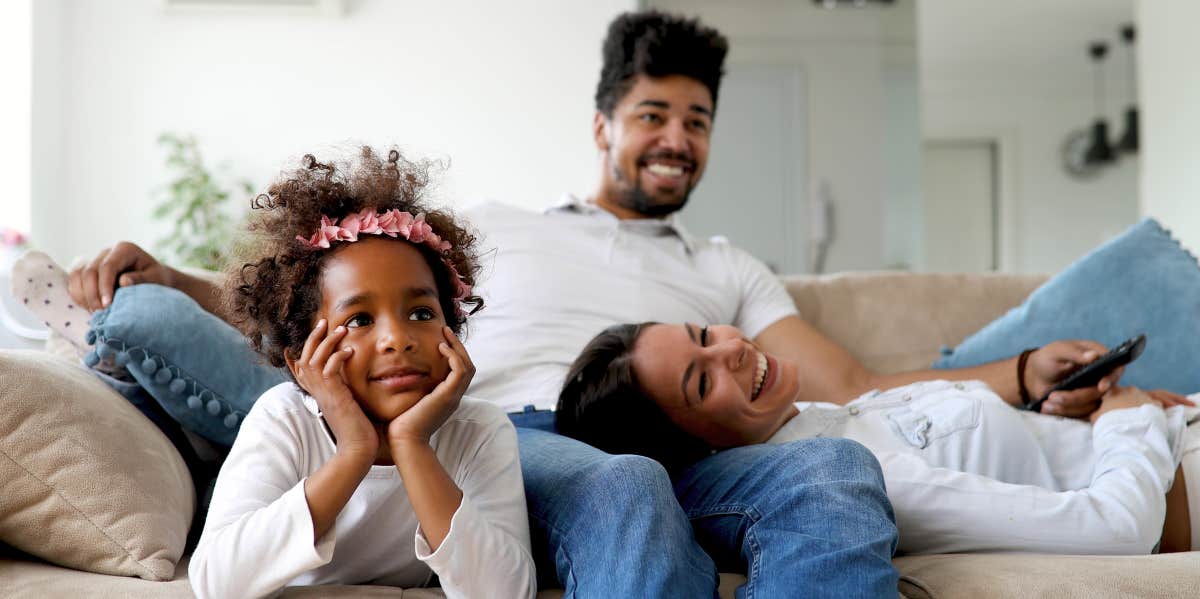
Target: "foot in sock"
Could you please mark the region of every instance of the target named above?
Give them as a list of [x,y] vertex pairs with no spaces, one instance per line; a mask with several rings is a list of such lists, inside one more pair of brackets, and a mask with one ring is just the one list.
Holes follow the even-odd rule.
[[82,355],[88,348],[85,338],[89,325],[90,315],[85,308],[75,305],[69,294],[67,273],[46,254],[33,250],[25,252],[12,267],[12,292],[14,297],[20,301],[48,327],[74,345]]
[[[91,314],[84,308],[75,304],[70,296],[68,288],[68,273],[44,253],[32,250],[22,255],[12,267],[12,293],[50,329],[73,345],[81,359],[91,350],[86,340]],[[120,380],[126,380],[129,376],[124,368],[112,362],[110,357],[91,367]]]

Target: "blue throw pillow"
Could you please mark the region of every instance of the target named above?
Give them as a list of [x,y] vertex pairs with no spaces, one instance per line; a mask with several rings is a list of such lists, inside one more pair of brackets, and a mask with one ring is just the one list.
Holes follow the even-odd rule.
[[1200,268],[1195,257],[1181,247],[1157,221],[1147,218],[1086,255],[1033,292],[1024,303],[964,340],[956,349],[948,350],[932,367],[941,369],[973,366],[1018,355],[1023,349],[1038,346],[1060,339],[1093,339],[1111,347],[1138,334],[1147,334],[1147,346],[1141,357],[1127,367],[1121,383],[1148,389],[1166,389],[1183,394],[1200,391],[1200,368],[1196,367],[1200,349]]
[[290,379],[285,371],[271,366],[253,350],[237,330],[203,308],[183,292],[151,283],[118,288],[110,307],[93,315],[87,341],[95,347],[84,359],[91,366],[103,358],[110,358],[124,367],[167,413],[183,427],[219,445],[230,446],[245,415],[260,395],[272,386]]

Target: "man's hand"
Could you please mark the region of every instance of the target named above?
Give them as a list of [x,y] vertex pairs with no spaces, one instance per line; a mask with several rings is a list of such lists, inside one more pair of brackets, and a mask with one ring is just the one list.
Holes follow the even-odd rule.
[[[1083,340],[1059,340],[1043,346],[1029,356],[1024,374],[1026,387],[1034,401],[1045,395],[1047,391],[1073,371],[1097,359],[1107,352],[1107,348],[1098,342]],[[1084,417],[1095,410],[1103,394],[1114,386],[1124,372],[1124,367],[1119,367],[1099,381],[1095,386],[1069,391],[1055,391],[1042,406],[1042,413],[1072,417]]]
[[133,243],[123,241],[110,248],[103,249],[91,262],[71,269],[68,279],[68,290],[75,303],[91,312],[107,308],[110,304],[116,288],[142,283],[155,283],[173,287],[172,270],[159,262],[147,252]]
[[397,453],[414,443],[427,446],[433,433],[437,431],[457,408],[475,373],[475,368],[464,346],[449,327],[443,326],[442,331],[445,342],[438,345],[439,352],[449,361],[450,371],[446,379],[441,382],[427,395],[388,424],[388,440],[395,460],[399,465],[401,458]]
[[1147,404],[1157,405],[1161,408],[1166,406],[1155,397],[1154,393],[1163,393],[1161,392],[1146,392],[1135,387],[1116,387],[1104,394],[1099,407],[1090,415],[1090,419],[1093,424],[1104,414],[1111,411],[1130,408],[1135,408]]
[[316,401],[325,419],[336,438],[337,453],[373,462],[378,452],[379,436],[375,428],[353,396],[344,379],[343,368],[344,362],[352,356],[353,348],[336,349],[338,344],[346,334],[346,329],[339,326],[326,336],[327,322],[321,318],[306,341],[300,357],[296,361],[288,357],[288,365],[297,381]]

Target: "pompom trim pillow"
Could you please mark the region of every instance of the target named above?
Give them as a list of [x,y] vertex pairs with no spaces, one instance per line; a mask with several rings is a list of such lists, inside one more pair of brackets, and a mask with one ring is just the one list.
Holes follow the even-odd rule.
[[243,417],[264,391],[288,379],[284,371],[270,366],[250,348],[244,337],[233,327],[207,311],[185,294],[173,288],[151,284],[140,284],[117,289],[110,307],[93,315],[87,341],[95,347],[84,359],[89,366],[107,358],[125,367],[133,378],[184,428],[222,446],[231,447]]

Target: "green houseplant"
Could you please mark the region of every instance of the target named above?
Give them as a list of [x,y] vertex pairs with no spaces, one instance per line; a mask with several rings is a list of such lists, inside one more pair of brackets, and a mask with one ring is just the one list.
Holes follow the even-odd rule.
[[157,141],[167,152],[166,164],[173,177],[159,194],[163,197],[152,213],[155,220],[167,220],[173,223],[172,233],[157,242],[157,248],[178,264],[212,270],[224,268],[236,223],[227,206],[231,196],[248,197],[255,189],[248,180],[237,180],[231,183],[233,190],[229,190],[203,162],[195,137],[164,132]]

